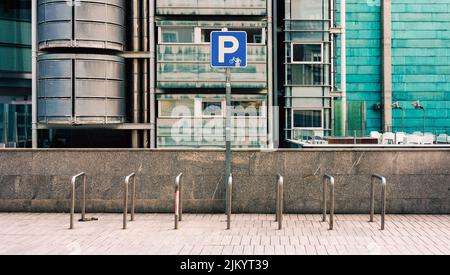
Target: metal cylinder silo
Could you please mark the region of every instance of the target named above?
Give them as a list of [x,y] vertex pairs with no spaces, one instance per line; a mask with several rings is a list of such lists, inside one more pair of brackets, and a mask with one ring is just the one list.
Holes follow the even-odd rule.
[[120,51],[124,50],[126,41],[125,34],[125,0],[78,0],[74,1],[60,0],[38,0],[38,44],[40,50],[55,48],[90,48],[116,50]]
[[88,54],[45,54],[38,57],[38,115],[39,123],[49,124],[90,125],[124,123],[126,118],[125,71],[125,60],[120,57],[108,55]]

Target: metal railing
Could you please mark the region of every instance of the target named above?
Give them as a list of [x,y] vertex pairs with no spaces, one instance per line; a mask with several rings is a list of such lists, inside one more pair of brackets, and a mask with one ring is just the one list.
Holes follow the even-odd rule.
[[[323,180],[323,213],[322,222],[326,222],[327,220],[327,204],[328,196],[330,197],[330,216],[329,229],[333,231],[334,225],[334,221],[335,199],[335,180],[333,176],[328,175],[324,175]],[[330,190],[329,195],[328,192],[328,185],[330,186]]]
[[281,230],[282,228],[283,218],[283,214],[284,194],[284,178],[279,173],[278,176],[276,191],[276,214],[275,221],[278,222],[278,229]]
[[387,182],[385,177],[378,175],[374,174],[376,175],[372,175],[371,184],[370,205],[370,219],[369,223],[374,221],[375,195],[375,181],[378,180],[380,181],[382,190],[381,195],[381,230],[385,230],[385,218],[386,212],[387,186]]
[[178,225],[179,221],[182,221],[183,203],[182,191],[183,189],[183,173],[180,173],[176,178],[175,183],[174,204],[174,214],[175,224],[174,228],[178,230]]
[[136,187],[136,174],[132,173],[125,178],[124,185],[124,201],[123,222],[123,230],[127,229],[127,225],[128,207],[129,187],[131,180],[132,180],[131,204],[131,217],[130,221],[134,221],[135,211],[135,207]]
[[74,221],[75,207],[76,195],[75,197],[76,191],[76,187],[77,179],[81,177],[83,178],[82,189],[82,202],[81,215],[81,219],[78,221],[82,222],[98,220],[97,218],[93,218],[87,219],[86,216],[86,176],[85,172],[82,172],[72,177],[71,181],[72,189],[71,200],[70,221],[70,225],[69,229],[73,229],[74,227]]
[[231,219],[232,205],[232,201],[233,183],[233,176],[234,175],[230,174],[227,184],[227,198],[226,198],[228,203],[227,204],[227,228],[228,230],[231,229]]

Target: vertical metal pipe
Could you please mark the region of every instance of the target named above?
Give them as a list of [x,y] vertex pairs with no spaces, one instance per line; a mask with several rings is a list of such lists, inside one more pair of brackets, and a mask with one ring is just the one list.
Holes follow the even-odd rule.
[[342,132],[345,136],[347,132],[347,76],[346,65],[347,61],[346,54],[346,0],[341,0],[340,3],[341,11],[340,9],[341,39],[341,93],[342,101],[341,99],[342,107],[342,115],[341,120],[342,126]]
[[279,208],[279,192],[280,192],[278,183],[277,181],[276,190],[276,207],[275,222],[278,222]]
[[[142,123],[147,124],[149,123],[149,96],[148,89],[149,79],[148,81],[149,73],[149,62],[147,59],[143,59],[142,62],[142,80],[141,78],[142,84]],[[149,132],[148,130],[144,130],[142,138],[143,148],[150,148]]]
[[150,148],[156,148],[156,86],[156,39],[155,16],[155,0],[149,0],[149,33],[150,37],[149,44],[149,51],[150,55],[149,64],[149,72],[150,78],[149,87],[150,93],[149,97],[150,119]]
[[330,230],[333,230],[334,226],[334,222],[335,202],[335,182],[333,177],[331,177],[330,180],[330,193],[331,191],[330,198]]
[[123,219],[123,228],[124,230],[127,229],[127,220],[128,208],[128,180],[125,180],[124,185],[124,202]]
[[181,222],[181,217],[180,217],[182,212],[181,207],[181,189],[183,173],[180,173],[176,178],[175,183],[174,202],[174,209],[175,229],[178,229],[178,224],[180,220]]
[[132,197],[131,214],[131,221],[134,221],[135,219],[135,207],[136,191],[136,175],[133,175],[133,180],[132,193]]
[[[329,36],[330,42],[330,69],[332,76],[330,80],[330,84],[332,88],[333,89],[334,89],[335,83],[335,74],[334,69],[335,71],[335,67],[334,61],[335,63],[334,48],[334,41],[335,37],[333,33],[330,32]],[[335,27],[334,10],[334,0],[328,0],[329,10],[329,14],[330,26],[328,27],[332,28]]]
[[[331,78],[330,80],[331,92],[335,92],[335,82],[336,78],[335,65],[335,34],[330,33],[330,65]],[[329,0],[329,10],[330,28],[334,28],[336,24],[335,23],[335,8],[334,4],[335,4],[334,0]],[[331,136],[335,136],[335,129],[334,125],[335,121],[334,115],[335,117],[335,108],[334,106],[335,102],[335,98],[331,97],[330,103],[331,111]]]
[[[149,76],[149,59],[143,59],[142,62],[142,122],[146,124],[149,122]],[[142,16],[141,25],[142,23],[141,40],[142,44],[141,48],[143,52],[148,52],[149,48],[149,4],[148,0],[142,0]],[[149,131],[145,130],[143,133],[143,147],[148,149],[149,145]]]
[[[334,219],[335,197],[335,178],[329,175],[324,175],[323,180],[323,209],[322,222],[326,222],[327,209],[328,205],[328,196],[330,197],[330,225],[329,229],[333,231],[334,223]],[[328,194],[328,183],[330,186],[330,193]]]
[[227,228],[228,230],[231,229],[231,222],[232,204],[232,200],[233,186],[233,182],[232,175],[230,175],[230,176],[227,182],[228,182],[228,190],[227,195],[228,193],[227,202],[228,200],[227,207]]
[[284,180],[282,176],[280,175],[279,174],[278,183],[279,195],[278,204],[278,230],[282,230],[283,220],[283,209],[284,191]]
[[[132,123],[140,123],[140,104],[141,100],[140,95],[140,64],[139,59],[132,59],[132,104],[133,108],[132,117]],[[131,50],[134,52],[140,52],[140,14],[141,0],[132,0],[131,5]],[[139,148],[139,131],[133,129],[132,134],[132,148]]]
[[31,0],[32,16],[32,20],[31,18],[32,24],[31,28],[32,36],[32,94],[32,148],[38,148],[38,141],[37,118],[38,113],[37,110],[37,92],[38,94],[37,85],[37,27],[37,0]]
[[178,229],[179,215],[179,184],[177,180],[175,187],[174,200],[174,216],[175,224],[174,228],[177,229]]
[[386,206],[386,202],[387,198],[386,193],[386,183],[384,179],[383,178],[382,186],[382,190],[381,207],[381,230],[384,230],[385,228],[385,224]]
[[[231,69],[227,67],[226,72],[226,118],[225,141],[225,145],[226,149],[225,156],[225,183],[227,183],[231,175],[231,160],[232,156],[231,147],[231,129],[232,125],[231,116],[231,108],[232,110],[231,101]],[[227,185],[224,189],[227,190]],[[229,194],[226,192],[227,196]],[[227,208],[227,202],[226,205]]]
[[183,177],[181,174],[179,184],[179,221],[182,221],[183,207]]
[[280,129],[279,130],[280,119],[279,115],[280,113],[278,97],[279,93],[278,92],[278,80],[279,82],[278,73],[278,14],[278,0],[273,0],[272,9],[273,19],[272,17],[273,22],[272,33],[273,33],[272,37],[273,51],[273,59],[272,61],[274,65],[273,68],[273,103],[274,107],[273,118],[273,131],[274,149],[279,147],[280,139],[279,135]]
[[73,179],[72,180],[72,189],[71,200],[70,217],[70,225],[69,229],[73,229],[74,227],[74,221],[75,203],[75,183]]
[[322,220],[324,222],[326,222],[327,206],[327,180],[326,175],[323,179],[323,190],[322,207],[323,205],[322,210],[323,211]]
[[83,180],[82,184],[83,184],[82,188],[83,192],[82,197],[82,215],[81,220],[83,221],[87,220],[85,219],[86,209],[86,176],[87,175],[83,174]]
[[269,142],[267,145],[270,150],[274,148],[274,109],[274,98],[273,87],[276,83],[273,83],[273,54],[274,56],[273,47],[273,25],[272,0],[267,0],[267,34],[268,32],[267,39],[267,63],[268,99],[268,130]]
[[370,202],[370,220],[368,221],[373,222],[374,212],[374,190],[375,192],[374,187],[375,189],[374,184],[374,178],[372,177],[371,181],[371,185]]

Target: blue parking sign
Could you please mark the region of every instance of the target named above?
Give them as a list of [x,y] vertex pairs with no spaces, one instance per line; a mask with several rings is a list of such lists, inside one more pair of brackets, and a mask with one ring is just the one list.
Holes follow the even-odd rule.
[[216,31],[211,33],[211,66],[215,68],[245,68],[247,65],[247,33],[243,31],[229,31],[231,32],[223,31]]

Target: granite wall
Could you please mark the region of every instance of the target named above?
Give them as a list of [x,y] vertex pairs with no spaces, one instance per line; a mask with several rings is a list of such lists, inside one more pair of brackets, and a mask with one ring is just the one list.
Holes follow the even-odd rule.
[[[222,212],[224,207],[224,152],[219,150],[196,151],[144,150],[0,150],[0,211],[68,212],[70,199],[70,177],[84,170],[88,177],[88,196],[87,211],[92,212],[118,212],[122,210],[124,177],[133,171],[137,171],[137,212],[172,212],[174,181],[177,174],[183,172],[185,176],[185,212]],[[250,151],[234,151],[233,156],[234,189],[233,210],[240,213],[274,213],[276,177],[279,172],[285,179],[285,210],[289,213],[319,213],[321,208],[322,176],[326,173],[336,176],[336,213],[369,213],[369,190],[371,174],[376,173],[386,176],[388,183],[388,213],[423,213],[450,214],[450,149],[400,149],[396,150],[378,149],[328,149],[320,150],[306,149],[301,151],[289,150],[272,152]],[[82,188],[78,187],[78,196]]]

